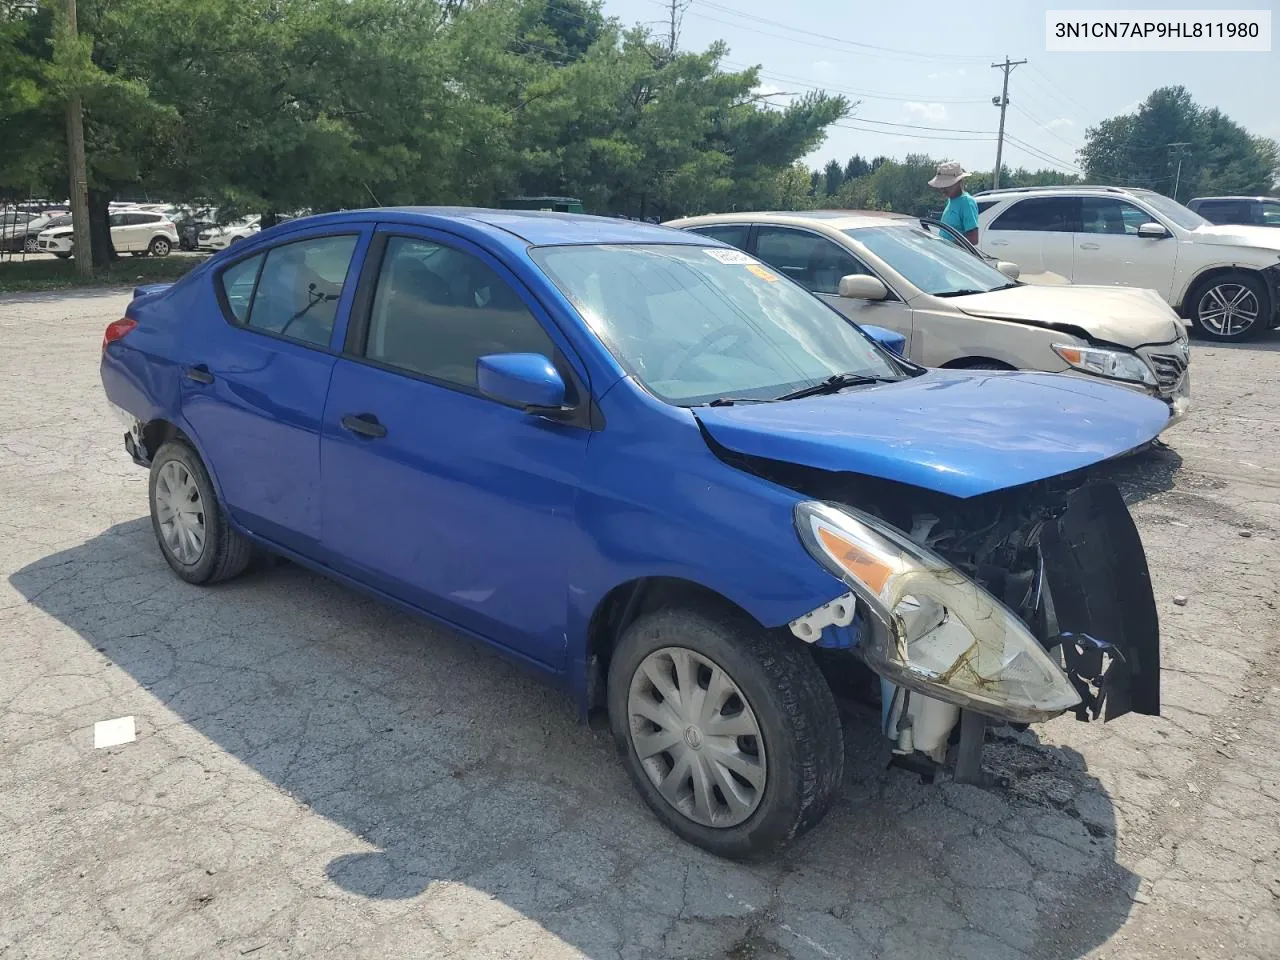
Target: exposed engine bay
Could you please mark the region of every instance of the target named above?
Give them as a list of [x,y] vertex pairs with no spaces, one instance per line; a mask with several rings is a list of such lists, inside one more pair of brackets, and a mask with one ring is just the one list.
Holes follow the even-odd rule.
[[[1128,712],[1159,715],[1159,626],[1143,546],[1119,490],[1090,469],[965,499],[882,480],[741,456],[721,450],[735,465],[825,502],[881,520],[942,560],[947,568],[982,588],[1022,622],[1066,676],[1080,698],[1073,710],[1079,720],[1114,719]],[[940,761],[958,724],[961,707],[988,714],[980,705],[947,696],[945,674],[918,685],[887,678],[863,644],[874,624],[865,616],[868,608],[856,591],[792,624],[792,633],[826,651],[820,657],[829,676],[859,657],[881,674],[880,693],[884,729],[901,754],[921,753]],[[1011,719],[993,710],[988,715]]]

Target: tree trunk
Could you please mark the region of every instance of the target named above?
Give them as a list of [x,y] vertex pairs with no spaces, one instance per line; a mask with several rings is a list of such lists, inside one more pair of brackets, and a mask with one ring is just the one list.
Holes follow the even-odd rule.
[[105,268],[118,258],[111,241],[109,222],[109,211],[110,193],[90,188],[88,192],[91,242],[95,267]]

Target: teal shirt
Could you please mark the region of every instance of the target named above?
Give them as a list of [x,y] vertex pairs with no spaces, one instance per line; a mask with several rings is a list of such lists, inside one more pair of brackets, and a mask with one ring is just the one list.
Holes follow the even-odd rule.
[[961,192],[958,196],[948,199],[941,217],[941,222],[956,229],[963,234],[978,228],[978,211],[977,204],[973,197],[966,192]]

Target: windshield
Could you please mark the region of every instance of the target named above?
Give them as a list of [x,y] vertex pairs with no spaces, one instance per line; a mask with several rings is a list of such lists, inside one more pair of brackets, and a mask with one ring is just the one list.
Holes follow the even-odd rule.
[[925,293],[938,296],[953,296],[962,294],[987,292],[1013,285],[1009,278],[969,251],[948,240],[941,239],[916,226],[880,226],[848,229],[844,232]]
[[569,300],[624,368],[663,401],[679,405],[696,405],[719,399],[766,400],[819,384],[837,374],[900,379],[903,371],[883,350],[845,318],[800,287],[744,253],[729,248],[676,245],[577,245],[535,248],[530,255]]
[[1182,228],[1190,230],[1209,225],[1210,221],[1172,199],[1156,193],[1143,193],[1137,195],[1156,211]]

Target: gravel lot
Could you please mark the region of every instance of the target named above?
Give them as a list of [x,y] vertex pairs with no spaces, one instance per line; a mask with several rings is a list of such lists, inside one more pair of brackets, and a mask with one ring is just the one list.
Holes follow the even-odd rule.
[[[501,659],[286,563],[209,590],[185,586],[166,569],[146,519],[146,474],[130,463],[102,397],[96,368],[102,328],[122,313],[122,292],[0,297],[0,958],[436,957],[1011,958],[1280,957],[1280,635],[1276,612],[1280,566],[1280,342],[1194,350],[1195,408],[1190,420],[1168,432],[1169,449],[1122,469],[1150,560],[1163,627],[1165,716],[1086,726],[1068,718],[989,742],[986,761],[1001,787],[923,786],[905,772],[888,771],[873,719],[850,713],[848,779],[837,810],[781,862],[751,867],[721,862],[675,840],[641,806],[604,735],[578,725],[568,701]],[[137,742],[95,750],[94,722],[136,716]]]

